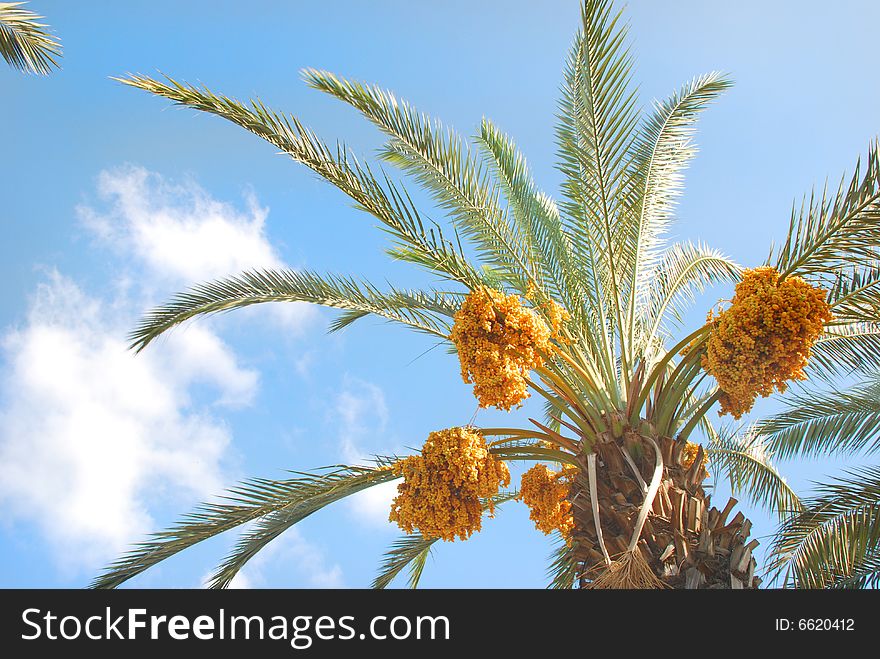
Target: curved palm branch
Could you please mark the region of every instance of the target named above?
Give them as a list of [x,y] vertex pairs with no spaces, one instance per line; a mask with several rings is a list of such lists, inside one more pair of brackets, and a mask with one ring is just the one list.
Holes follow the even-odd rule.
[[48,31],[48,26],[40,22],[43,17],[23,8],[24,2],[0,2],[0,54],[9,65],[22,72],[46,75],[59,66],[58,61],[62,53],[60,40]]
[[644,331],[641,350],[649,355],[657,344],[657,339],[667,326],[670,315],[674,323],[680,324],[682,311],[696,300],[696,295],[705,291],[709,286],[719,283],[735,281],[741,273],[741,268],[718,251],[700,243],[683,242],[675,244],[666,249],[661,261],[654,270],[651,282],[643,284],[646,290],[646,298],[641,313]]
[[880,310],[880,266],[875,262],[869,262],[863,266],[851,268],[838,274],[835,282],[828,294],[828,300],[832,307],[835,316],[834,325],[841,325],[857,323],[874,323]]
[[[379,573],[371,584],[373,589],[386,589],[399,574],[408,568],[409,575],[408,582],[408,587],[413,589],[417,588],[427,560],[434,545],[439,539],[425,536],[417,533],[410,535],[404,535],[393,542],[380,567]],[[496,509],[500,505],[517,497],[517,492],[512,491],[500,494],[492,499],[492,504]],[[488,501],[484,505],[484,510],[488,509]]]
[[[629,227],[633,234],[627,238],[633,243],[635,252],[628,275],[628,307],[627,311],[629,342],[635,342],[636,321],[642,317],[641,309],[654,307],[647,292],[651,290],[657,269],[664,257],[662,239],[671,221],[675,201],[682,189],[683,171],[696,152],[692,141],[699,112],[732,85],[719,73],[714,72],[693,80],[666,101],[656,104],[654,113],[645,120],[634,148],[635,156],[632,162],[633,208],[628,211],[635,219]],[[648,342],[652,333],[648,331]]]
[[552,559],[547,571],[547,574],[550,579],[548,588],[556,590],[567,590],[572,588],[577,578],[577,564],[574,558],[571,546],[560,537],[556,537],[557,545],[552,554]]
[[811,359],[807,366],[807,372],[833,381],[836,377],[852,375],[854,373],[868,374],[880,371],[880,326],[877,322],[863,323],[833,324],[827,326],[824,333],[813,346]]
[[860,159],[849,182],[843,179],[836,193],[829,193],[827,186],[820,192],[814,190],[809,199],[805,199],[800,210],[793,209],[787,240],[775,257],[777,269],[785,276],[804,276],[824,279],[833,284],[842,270],[872,267],[877,258],[877,246],[880,241],[880,159],[878,155],[879,142],[875,140],[869,147],[863,170]]
[[803,506],[798,496],[772,464],[773,453],[760,434],[754,429],[749,429],[744,432],[733,432],[728,428],[722,428],[718,433],[713,435],[705,448],[710,467],[721,472],[729,482],[733,493],[746,495],[752,502],[775,512],[782,518],[801,510]]
[[878,548],[880,544],[880,467],[870,467],[847,472],[845,476],[818,486],[816,496],[806,501],[804,511],[784,521],[779,528],[773,550],[769,571],[775,580],[800,588],[861,587],[878,583]]
[[408,568],[409,573],[408,586],[413,589],[417,588],[424,567],[434,545],[439,538],[426,537],[419,533],[410,535],[404,535],[396,540],[386,554],[378,574],[372,583],[373,589],[386,589],[399,574]]
[[[477,141],[498,181],[506,198],[519,234],[529,252],[529,260],[539,266],[538,275],[551,296],[562,301],[580,324],[596,320],[579,317],[586,311],[582,302],[584,296],[589,294],[575,269],[572,254],[572,240],[561,220],[559,210],[555,202],[538,189],[529,171],[525,158],[517,149],[511,138],[504,134],[490,121],[484,117]],[[595,324],[587,325],[595,330]]]
[[[573,238],[575,265],[589,283],[590,297],[599,317],[600,333],[609,364],[613,365],[619,357],[623,371],[628,371],[631,361],[623,333],[625,310],[622,305],[623,275],[632,268],[636,253],[631,241],[620,239],[629,232],[624,224],[634,219],[622,211],[624,196],[616,193],[627,184],[627,164],[634,141],[634,130],[638,123],[635,92],[631,82],[632,59],[626,47],[627,29],[621,24],[621,12],[613,12],[610,0],[586,0],[583,6],[581,27],[566,63],[556,131],[559,167],[565,178],[561,188],[566,201],[560,205]],[[620,340],[618,353],[605,328],[616,329]]]
[[490,179],[488,172],[461,139],[438,122],[419,112],[389,92],[376,87],[342,79],[328,72],[309,69],[302,74],[308,84],[351,105],[391,137],[382,157],[415,177],[449,214],[459,232],[474,243],[483,261],[497,269],[504,280],[524,293],[530,284],[539,284],[539,275],[515,223],[511,222],[500,203],[500,190]]
[[331,325],[331,330],[339,330],[369,313],[434,336],[446,339],[449,334],[448,324],[442,319],[453,316],[457,306],[453,301],[439,292],[401,291],[393,289],[388,293],[383,293],[367,282],[359,282],[351,278],[332,275],[323,277],[313,273],[289,270],[255,270],[225,279],[198,285],[186,292],[178,294],[167,303],[148,314],[131,334],[132,348],[140,351],[164,332],[196,316],[212,314],[256,304],[271,302],[304,302],[344,310],[348,313]]
[[368,167],[360,165],[342,144],[333,151],[294,117],[287,117],[271,110],[258,101],[253,101],[248,105],[227,97],[215,94],[209,90],[179,83],[169,78],[167,84],[145,76],[133,75],[126,78],[116,78],[119,82],[164,97],[178,104],[216,115],[240,126],[269,142],[298,162],[303,164],[350,197],[358,208],[377,218],[395,242],[389,254],[397,258],[415,263],[472,287],[482,283],[483,278],[466,259],[459,244],[445,238],[439,226],[427,228],[407,192],[384,176],[380,181]]
[[880,551],[874,546],[866,549],[855,564],[847,572],[831,572],[826,588],[842,589],[865,588],[876,589],[880,584]]
[[[112,564],[92,584],[92,588],[114,588],[160,562],[195,544],[246,523],[272,516],[281,517],[291,525],[329,504],[368,488],[397,478],[388,467],[392,461],[378,458],[376,467],[348,466],[329,467],[312,473],[293,472],[298,477],[285,480],[251,479],[228,491],[220,502],[203,504],[168,530],[157,533]],[[215,575],[213,583],[217,585],[228,585],[228,580],[223,580],[228,570]]]
[[783,457],[831,455],[850,455],[861,451],[874,452],[880,449],[880,377],[875,376],[861,385],[847,389],[833,388],[828,390],[804,389],[799,393],[782,399],[786,408],[780,413],[760,421],[757,428],[774,452]]

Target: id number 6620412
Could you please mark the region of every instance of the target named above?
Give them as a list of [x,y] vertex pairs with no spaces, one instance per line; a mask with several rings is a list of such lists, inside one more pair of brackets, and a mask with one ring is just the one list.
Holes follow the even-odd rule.
[[854,619],[850,618],[803,618],[799,619],[777,618],[775,622],[775,630],[781,631],[855,631],[855,626]]

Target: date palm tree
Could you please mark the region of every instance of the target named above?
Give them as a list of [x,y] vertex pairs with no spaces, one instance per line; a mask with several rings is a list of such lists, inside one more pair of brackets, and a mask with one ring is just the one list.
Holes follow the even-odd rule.
[[61,55],[61,45],[59,40],[49,32],[46,25],[40,23],[42,17],[22,7],[25,2],[0,2],[0,54],[10,66],[23,72],[46,75],[59,66],[58,59]]
[[[425,189],[449,218],[445,227],[430,221],[415,205],[403,181],[356,158],[343,143],[329,146],[295,117],[174,80],[130,74],[119,81],[181,105],[219,116],[261,137],[349,196],[357,208],[381,223],[393,258],[425,269],[444,282],[435,289],[381,288],[353,276],[288,270],[256,270],[192,287],[146,315],[131,337],[138,352],[169,329],[196,317],[266,302],[307,302],[340,310],[330,329],[336,332],[371,314],[450,344],[479,397],[493,387],[507,398],[479,400],[506,409],[522,400],[526,386],[545,406],[526,427],[460,428],[430,434],[420,457],[377,457],[372,464],[332,467],[281,480],[250,479],[132,549],[95,580],[95,587],[115,587],[188,546],[253,521],[215,572],[210,585],[224,588],[254,555],[300,520],[345,497],[380,484],[403,479],[393,514],[406,532],[389,550],[373,585],[384,588],[404,571],[415,588],[432,547],[445,536],[425,522],[424,509],[439,519],[447,508],[471,504],[467,534],[479,528],[479,512],[522,498],[530,507],[537,526],[561,540],[549,564],[551,587],[757,588],[750,525],[732,499],[715,508],[704,484],[709,472],[728,479],[735,491],[787,518],[803,510],[803,504],[771,464],[772,452],[762,432],[741,423],[718,426],[711,412],[719,401],[728,412],[735,398],[715,381],[736,367],[722,357],[728,330],[752,350],[757,341],[742,328],[776,332],[766,319],[788,313],[777,304],[746,323],[748,304],[731,302],[737,314],[714,318],[689,333],[681,331],[687,308],[708,286],[737,283],[737,297],[746,300],[749,278],[771,276],[773,291],[787,281],[803,302],[821,288],[829,311],[797,359],[813,351],[806,375],[827,377],[874,366],[880,333],[874,325],[880,272],[871,266],[880,234],[880,168],[874,143],[865,166],[835,193],[813,194],[791,217],[787,242],[759,270],[745,270],[718,251],[698,242],[669,243],[667,236],[684,170],[693,155],[697,116],[732,84],[718,72],[696,77],[644,115],[638,111],[625,25],[609,0],[584,0],[581,25],[565,65],[556,130],[562,184],[558,202],[541,191],[511,138],[485,119],[472,144],[386,90],[313,69],[303,72],[307,84],[352,106],[388,137],[380,159]],[[449,437],[470,448],[453,458],[462,462],[479,454],[485,469],[466,503],[462,482],[440,506],[431,501],[430,479],[450,477],[428,467]],[[535,463],[519,492],[507,489],[502,463]],[[505,367],[493,372],[487,354]]]

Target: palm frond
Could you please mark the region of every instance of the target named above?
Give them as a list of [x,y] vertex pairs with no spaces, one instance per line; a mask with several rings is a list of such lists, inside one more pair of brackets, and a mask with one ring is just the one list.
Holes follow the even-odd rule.
[[773,454],[760,435],[752,429],[738,432],[728,428],[721,428],[716,435],[711,436],[705,448],[709,469],[715,472],[720,471],[723,476],[727,478],[734,493],[744,495],[753,503],[775,512],[781,517],[789,515],[802,509],[802,505],[798,496],[772,464]]
[[[404,535],[394,541],[391,547],[386,553],[377,575],[372,584],[372,589],[386,589],[398,575],[405,569],[409,569],[408,587],[412,589],[417,588],[428,557],[434,545],[440,538],[430,538],[417,533],[409,535]],[[490,500],[495,508],[517,497],[517,491],[501,492]],[[489,506],[488,499],[483,506],[484,512]]]
[[557,545],[551,556],[551,561],[547,571],[550,582],[547,588],[566,590],[572,589],[578,576],[577,571],[577,564],[571,547],[562,537],[557,537]]
[[875,374],[868,382],[848,389],[833,388],[826,390],[819,390],[813,387],[803,389],[801,393],[783,397],[784,410],[757,423],[756,430],[766,437],[767,444],[775,454],[781,457],[813,457],[829,455],[849,455],[861,451],[875,452],[880,449],[880,378]]
[[630,213],[635,219],[629,226],[635,254],[628,277],[629,301],[627,314],[631,342],[634,334],[636,319],[641,317],[639,310],[649,306],[649,293],[653,288],[655,273],[662,257],[663,239],[672,218],[676,198],[680,195],[683,181],[683,171],[697,151],[692,141],[698,115],[712,101],[731,86],[731,82],[719,73],[713,72],[692,80],[668,99],[655,105],[654,112],[645,119],[634,147],[634,155],[631,163],[633,188]]
[[880,323],[854,323],[845,325],[830,324],[811,349],[811,356],[805,371],[810,375],[814,374],[827,380],[833,380],[838,377],[851,375],[855,373],[870,374],[880,370]]
[[383,175],[381,179],[376,177],[369,167],[360,165],[343,145],[338,145],[334,152],[294,117],[282,115],[269,109],[258,100],[253,100],[248,104],[167,78],[167,82],[161,82],[146,76],[132,75],[117,81],[168,99],[177,104],[219,116],[251,132],[272,144],[296,161],[303,164],[355,201],[355,207],[368,213],[380,221],[384,230],[391,235],[395,245],[390,252],[393,257],[414,263],[472,287],[482,284],[482,277],[466,259],[459,244],[444,237],[439,225],[427,228],[406,190]]
[[[559,167],[565,178],[562,187],[565,201],[560,207],[569,219],[579,271],[584,272],[592,288],[591,298],[597,301],[601,328],[616,327],[623,331],[621,302],[623,287],[622,274],[631,270],[635,256],[631,242],[622,238],[628,233],[620,224],[633,221],[622,208],[623,195],[618,193],[626,186],[627,162],[638,117],[635,106],[636,96],[630,81],[632,62],[625,43],[627,31],[609,0],[585,0],[582,10],[582,25],[566,63],[556,129]],[[627,366],[628,360],[622,338],[622,363]]]
[[153,534],[149,540],[141,543],[109,566],[92,583],[92,588],[114,588],[162,561],[198,543],[241,525],[268,516],[281,514],[291,519],[297,516],[301,519],[328,504],[369,487],[397,479],[391,470],[384,468],[390,460],[378,460],[378,467],[344,466],[329,467],[312,473],[293,472],[297,477],[285,480],[251,479],[231,489],[219,502],[203,504],[168,530]]
[[696,295],[706,290],[709,286],[719,283],[737,281],[741,274],[741,267],[718,251],[700,243],[683,242],[674,244],[665,250],[664,257],[653,273],[652,281],[644,284],[647,293],[644,305],[639,312],[639,324],[643,328],[638,344],[647,354],[658,339],[663,339],[664,323],[670,316],[674,323],[679,324],[686,307],[696,299]]
[[545,461],[568,464],[574,466],[578,466],[574,456],[570,453],[556,449],[544,448],[536,444],[528,444],[524,443],[520,445],[501,445],[490,448],[489,452],[498,458],[507,461]]
[[130,336],[133,348],[140,351],[164,332],[196,316],[213,314],[251,305],[272,302],[305,302],[345,310],[352,313],[330,326],[331,331],[339,330],[367,314],[373,314],[386,319],[444,339],[449,336],[449,326],[442,318],[454,315],[456,307],[439,293],[412,292],[393,289],[388,293],[382,293],[370,283],[336,275],[322,276],[309,272],[289,270],[253,270],[228,278],[197,285],[188,291],[175,295],[169,302],[146,315]]
[[578,276],[573,259],[571,239],[561,221],[558,207],[552,199],[539,190],[530,172],[525,158],[518,150],[512,139],[501,131],[490,120],[483,118],[477,142],[502,188],[518,231],[529,251],[529,260],[539,266],[539,274],[551,293],[577,318],[584,308],[583,296],[589,294],[589,289],[584,288]]
[[828,299],[834,317],[832,323],[836,326],[848,324],[867,323],[875,323],[880,322],[880,267],[875,262],[866,267],[850,269],[837,275],[837,279],[828,294]]
[[527,290],[529,282],[538,283],[539,277],[533,256],[515,224],[510,222],[500,202],[500,191],[481,164],[462,139],[440,123],[419,112],[390,92],[378,87],[340,78],[330,72],[307,69],[302,75],[310,86],[348,103],[391,137],[382,157],[415,177],[448,213],[458,231],[474,243],[482,260],[498,269],[506,281],[522,292]]
[[863,173],[861,160],[857,163],[852,177],[848,183],[843,179],[836,193],[829,193],[827,186],[820,192],[812,191],[809,200],[805,199],[800,209],[793,209],[787,240],[775,256],[776,268],[785,276],[803,276],[833,283],[842,270],[871,266],[877,259],[877,245],[880,240],[880,158],[878,152],[879,142],[875,140],[869,147]]
[[372,583],[372,589],[386,589],[398,575],[409,566],[410,575],[408,584],[410,588],[416,588],[426,561],[434,544],[440,538],[430,538],[417,534],[403,536],[394,541],[391,547],[386,554],[379,569],[379,573]]
[[295,524],[330,504],[376,485],[397,479],[399,476],[389,469],[384,469],[365,474],[346,474],[330,487],[323,478],[315,478],[311,495],[291,502],[260,517],[249,530],[241,536],[234,547],[213,574],[209,583],[210,588],[226,588],[247,562],[274,540]]
[[876,581],[877,548],[880,544],[880,467],[870,467],[848,471],[844,476],[818,486],[816,496],[805,501],[805,508],[801,513],[784,521],[778,529],[767,572],[776,580],[800,588],[820,588],[861,585],[862,581]]
[[54,68],[59,68],[58,61],[62,54],[60,40],[48,30],[48,26],[40,22],[43,17],[23,8],[24,2],[0,2],[0,54],[9,65],[22,72],[46,75]]
[[880,545],[876,545],[866,549],[853,563],[853,564],[846,572],[829,571],[826,588],[833,589],[877,589],[880,585]]

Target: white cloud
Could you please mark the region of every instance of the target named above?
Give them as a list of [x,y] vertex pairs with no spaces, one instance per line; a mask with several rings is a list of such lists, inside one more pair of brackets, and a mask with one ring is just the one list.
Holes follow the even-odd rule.
[[382,389],[374,384],[346,375],[343,381],[343,387],[335,398],[332,414],[338,426],[340,448],[343,458],[350,463],[361,463],[371,458],[374,453],[373,449],[388,443],[383,442],[388,423],[388,410]]
[[[305,539],[296,527],[287,530],[281,537],[276,539],[249,561],[246,565],[230,582],[229,589],[243,589],[273,587],[294,587],[301,586],[317,588],[345,588],[342,568],[337,564],[328,564],[323,553],[317,546]],[[284,577],[278,578],[278,573],[295,574],[298,582],[294,584],[283,584]],[[206,588],[211,580],[212,573],[203,576],[201,586]]]
[[367,526],[385,529],[397,528],[389,521],[389,515],[393,499],[397,496],[398,481],[395,481],[374,486],[352,496],[350,502],[350,510],[357,520]]
[[[363,464],[376,455],[390,455],[400,450],[388,435],[389,414],[383,390],[375,384],[346,375],[343,380],[343,386],[335,398],[331,414],[337,426],[340,453],[348,464]],[[397,482],[391,482],[372,487],[352,496],[348,500],[349,510],[358,521],[368,526],[382,528],[391,528],[388,518],[392,500],[397,495]]]
[[[283,264],[265,233],[266,211],[251,197],[244,212],[216,200],[194,183],[176,184],[138,167],[128,167],[100,174],[97,191],[104,208],[79,207],[81,222],[96,239],[93,246],[115,254],[118,274],[103,298],[90,293],[75,281],[51,270],[31,298],[27,318],[0,333],[0,520],[30,524],[41,531],[60,566],[73,574],[95,571],[154,528],[155,505],[173,500],[175,509],[216,494],[230,481],[222,468],[232,439],[230,429],[217,415],[218,406],[243,406],[252,400],[258,387],[259,373],[242,365],[233,350],[215,333],[210,322],[190,323],[136,356],[127,348],[125,337],[145,308],[172,290],[253,267],[279,267]],[[314,313],[305,306],[275,305],[272,316],[287,328],[302,329]],[[301,548],[302,560],[318,566],[320,557]],[[317,578],[333,584],[335,572],[316,570]]]
[[[108,247],[121,256],[136,263],[152,281],[148,283],[160,289],[180,289],[201,282],[220,278],[256,268],[280,269],[285,266],[267,237],[265,223],[269,210],[261,207],[252,193],[245,195],[246,210],[242,211],[215,199],[194,182],[176,183],[140,167],[128,166],[100,173],[96,192],[106,208],[82,205],[77,210],[81,223],[95,238],[100,246]],[[297,303],[270,304],[271,316],[286,327],[301,330],[316,317],[315,308]]]
[[92,207],[82,206],[78,209],[82,222],[102,242],[124,254],[136,256],[153,272],[175,281],[192,282],[207,278],[215,278],[254,267],[279,267],[281,263],[274,249],[265,237],[266,209],[260,207],[252,195],[247,198],[247,211],[243,212],[214,199],[193,181],[182,184],[169,182],[163,177],[139,167],[128,166],[117,170],[100,172],[97,187],[99,198],[111,206],[103,214]]
[[114,320],[115,310],[84,293],[73,281],[51,272],[47,282],[39,286],[24,326],[6,332],[1,343],[6,366],[0,387],[0,507],[3,515],[36,523],[54,547],[61,566],[70,569],[93,568],[153,528],[149,507],[158,495],[202,497],[221,488],[221,461],[231,438],[226,426],[192,404],[188,390],[196,380],[209,384],[223,400],[251,397],[257,374],[241,367],[217,337],[211,337],[211,346],[222,366],[189,358],[183,369],[174,368],[191,349],[195,335],[177,335],[158,349],[135,356],[125,347],[125,329]]

